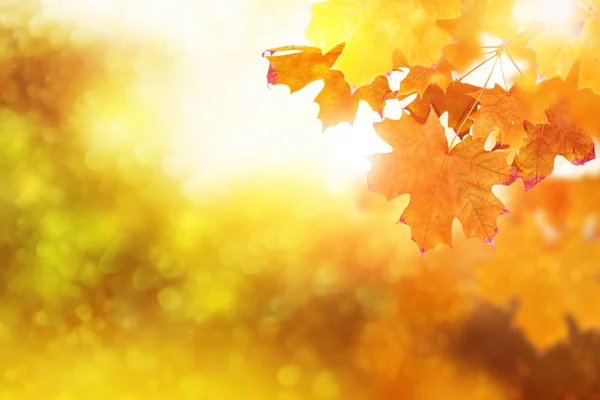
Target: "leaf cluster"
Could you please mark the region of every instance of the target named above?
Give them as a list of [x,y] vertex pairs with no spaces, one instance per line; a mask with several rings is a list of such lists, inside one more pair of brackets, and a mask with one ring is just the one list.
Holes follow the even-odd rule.
[[[383,118],[374,124],[377,134],[394,148],[391,153],[371,155],[372,169],[368,176],[368,188],[390,199],[409,193],[412,199],[398,221],[411,226],[412,238],[423,253],[441,244],[451,244],[451,226],[455,217],[459,220],[467,237],[477,237],[492,245],[497,231],[496,218],[508,211],[490,189],[495,185],[509,185],[520,179],[528,191],[553,173],[555,157],[562,156],[576,166],[595,159],[594,138],[600,130],[600,122],[593,111],[600,105],[595,53],[600,39],[597,4],[577,5],[572,17],[561,27],[538,23],[520,24],[514,18],[515,0],[397,1],[327,1],[314,4],[307,38],[321,47],[289,46],[270,49],[264,53],[269,62],[268,83],[288,85],[292,93],[317,80],[325,82],[315,101],[320,107],[319,118],[325,128],[344,122],[353,123],[360,100],[365,101]],[[383,116],[388,101],[403,100],[410,96],[415,98],[405,109],[400,120]],[[398,91],[390,88],[389,79],[394,71],[407,71]],[[485,69],[490,71],[477,84],[465,83]],[[498,39],[492,46],[484,39],[490,36]],[[439,120],[445,114],[447,125]]]

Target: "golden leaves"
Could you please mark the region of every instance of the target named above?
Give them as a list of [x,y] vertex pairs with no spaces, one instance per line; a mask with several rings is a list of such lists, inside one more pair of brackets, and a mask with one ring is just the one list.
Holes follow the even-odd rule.
[[[405,109],[405,116],[398,121],[386,120],[376,124],[376,132],[394,148],[391,154],[372,156],[373,168],[369,176],[370,188],[390,199],[409,192],[412,200],[400,220],[411,226],[413,237],[423,252],[441,243],[450,244],[450,226],[457,217],[468,236],[491,242],[496,230],[496,219],[504,210],[502,204],[490,191],[494,184],[509,184],[518,177],[522,178],[526,189],[530,189],[552,173],[556,156],[561,155],[577,166],[596,158],[593,137],[600,137],[600,119],[596,115],[600,100],[595,91],[600,85],[598,72],[600,33],[597,2],[573,5],[573,13],[560,16],[562,24],[515,17],[515,12],[522,4],[522,0],[402,1],[329,0],[314,4],[307,36],[318,48],[333,49],[324,55],[316,48],[307,48],[298,55],[288,55],[288,65],[270,56],[271,70],[277,70],[280,78],[271,83],[289,83],[292,89],[320,78],[326,86],[315,101],[322,107],[319,117],[327,127],[342,121],[352,122],[359,100],[366,100],[382,117],[386,100],[417,96]],[[392,91],[387,84],[390,72],[402,68],[409,68],[397,91]],[[483,148],[492,134],[497,143],[488,151]],[[476,84],[471,84],[484,68],[490,72]],[[438,120],[443,117],[447,122],[446,133]],[[368,84],[355,90],[352,84]],[[463,140],[452,148],[457,139]]]
[[377,75],[390,71],[392,65],[392,55],[397,48],[401,49],[410,64],[419,64],[426,65],[434,63],[441,56],[441,47],[450,42],[450,37],[436,25],[436,19],[460,16],[461,6],[460,0],[431,1],[419,0],[330,0],[314,4],[312,11],[312,18],[306,35],[313,44],[325,49],[329,49],[345,41],[348,47],[334,66],[344,72],[349,82],[355,85],[360,85],[371,82]]
[[459,219],[467,237],[478,237],[491,244],[497,232],[496,218],[505,212],[504,206],[491,191],[492,186],[498,184],[510,184],[516,177],[514,169],[506,163],[506,154],[499,152],[484,151],[485,140],[468,137],[451,150],[448,145],[443,128],[435,115],[431,112],[425,124],[420,124],[413,119],[405,116],[398,121],[387,119],[376,125],[377,133],[395,149],[392,153],[371,155],[373,167],[367,179],[370,189],[385,196],[389,200],[406,193],[411,195],[411,201],[399,220],[411,227],[413,240],[418,244],[422,252],[433,248],[440,243],[451,243],[451,224],[455,217]]

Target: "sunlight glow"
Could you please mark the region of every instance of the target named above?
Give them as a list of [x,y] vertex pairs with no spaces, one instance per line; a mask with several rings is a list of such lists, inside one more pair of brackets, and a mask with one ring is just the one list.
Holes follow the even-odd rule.
[[[221,29],[225,21],[241,19],[242,12],[249,12],[247,1],[233,6],[234,0],[206,3],[189,0],[170,2],[166,0],[131,0],[122,4],[114,0],[49,0],[45,13],[50,19],[67,20],[99,35],[141,37],[163,43],[179,55],[178,72],[158,81],[140,74],[139,85],[147,94],[139,98],[159,98],[151,110],[139,109],[138,114],[150,113],[170,124],[172,154],[164,160],[165,170],[196,186],[224,183],[232,177],[250,176],[256,169],[293,168],[322,176],[331,191],[343,191],[358,179],[364,179],[371,166],[364,155],[392,150],[375,133],[372,123],[380,119],[365,103],[361,103],[354,125],[341,124],[322,133],[320,123],[317,119],[318,106],[312,101],[322,87],[322,82],[318,82],[290,96],[287,87],[266,88],[265,78],[268,62],[255,55],[276,44],[267,31],[258,31],[251,40],[235,33],[243,28]],[[572,0],[517,0],[514,17],[523,24],[542,20],[555,25],[566,24],[574,15]],[[257,14],[255,18],[268,20],[277,14],[280,43],[305,44],[304,31],[310,16],[309,7],[305,13],[282,14],[274,4],[268,13]],[[519,73],[507,56],[503,55],[492,71],[494,60],[489,61],[465,78],[463,82],[482,86],[491,72],[488,88],[498,84],[508,89]],[[114,140],[103,147],[106,151],[137,146],[136,138],[126,138],[122,131],[130,131],[142,123],[142,117],[116,123],[120,114],[111,109],[106,111],[115,114],[114,124],[91,129],[91,139],[98,140],[109,132]],[[385,117],[396,119],[400,116],[402,103],[389,101],[385,111]],[[407,71],[403,70],[391,74],[391,89],[395,90]],[[501,40],[495,37],[483,37],[483,46],[499,45]],[[217,57],[226,61],[223,65],[209,61]],[[244,64],[243,74],[231,66]],[[212,39],[216,34],[220,37],[218,44]],[[143,127],[145,135],[152,128]],[[484,60],[488,55],[478,60],[473,66]],[[141,70],[150,68],[141,64]]]
[[[478,86],[483,86],[489,75],[490,79],[486,87],[491,88],[497,84],[508,90],[519,73],[517,69],[506,54],[502,54],[499,60],[495,63],[496,59],[489,55],[483,55],[473,63],[473,65],[466,71],[469,71],[487,59],[492,58],[476,69],[463,79],[461,79],[462,82]],[[481,41],[483,46],[494,46],[502,44],[502,39],[488,35],[482,35]],[[520,60],[515,59],[516,64],[522,69],[524,68]],[[461,78],[460,74],[457,78]]]
[[328,176],[326,184],[329,191],[334,192],[339,192],[344,190],[355,182],[360,177],[364,178],[371,168],[370,162],[364,157],[370,154],[391,152],[392,148],[377,135],[372,123],[380,119],[377,113],[373,112],[367,103],[361,101],[353,127],[345,122],[325,131],[325,146],[328,163]]
[[[97,165],[111,153],[127,158],[129,149],[134,148],[147,137],[155,137],[153,126],[138,129],[145,119],[137,115],[152,115],[152,122],[161,121],[168,134],[165,152],[169,153],[163,161],[165,172],[181,179],[185,191],[205,193],[208,186],[226,186],[230,180],[252,178],[256,173],[293,169],[308,176],[322,176],[325,182],[329,169],[344,170],[332,160],[344,158],[325,137],[317,118],[318,106],[312,101],[322,87],[320,81],[291,96],[286,86],[268,88],[266,82],[267,61],[259,56],[266,48],[278,46],[273,41],[273,28],[279,32],[277,39],[281,45],[289,43],[305,44],[304,31],[310,17],[309,8],[301,7],[302,0],[296,8],[268,0],[258,2],[227,0],[215,2],[152,0],[47,0],[44,12],[48,20],[68,23],[80,31],[111,40],[117,37],[145,46],[149,45],[167,49],[173,60],[140,60],[136,75],[128,84],[135,93],[135,101],[118,107],[106,106],[107,122],[101,126],[92,124],[91,110],[84,109],[78,119],[96,127],[90,130],[89,140],[95,143],[104,139],[105,145],[96,147],[99,154],[90,155],[90,164]],[[121,91],[117,88],[103,95],[106,105],[117,104]],[[142,138],[130,136],[137,128]],[[262,29],[263,23],[268,21],[270,29]],[[255,34],[244,36],[243,32],[250,30]],[[365,161],[358,155],[358,163]]]
[[525,25],[535,22],[544,23],[556,28],[564,28],[571,23],[575,15],[575,0],[518,0],[514,9],[514,17],[516,21]]

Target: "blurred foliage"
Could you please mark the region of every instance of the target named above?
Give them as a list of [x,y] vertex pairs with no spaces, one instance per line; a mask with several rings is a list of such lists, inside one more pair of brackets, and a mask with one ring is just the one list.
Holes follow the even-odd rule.
[[[124,36],[118,40],[82,30],[72,22],[40,17],[43,13],[35,2],[15,2],[2,6],[0,73],[0,400],[13,399],[258,399],[298,400],[373,399],[591,399],[600,394],[597,384],[598,357],[597,320],[593,305],[598,298],[595,259],[599,243],[576,233],[546,244],[543,229],[526,206],[505,219],[495,250],[456,234],[455,247],[430,251],[421,259],[410,246],[408,227],[386,223],[407,205],[406,197],[390,203],[356,186],[340,193],[328,191],[320,151],[303,155],[320,166],[309,172],[304,161],[291,157],[275,168],[272,163],[209,185],[197,184],[187,166],[196,164],[199,176],[214,171],[214,164],[179,159],[172,138],[184,119],[181,92],[190,61],[160,41]],[[229,163],[241,162],[237,154],[211,147],[207,136],[230,135],[234,122],[197,126],[193,134],[203,137],[200,156],[212,152]],[[209,97],[197,111],[205,120],[222,113]],[[251,119],[255,109],[245,102],[249,107],[245,137],[262,128]],[[274,125],[283,142],[299,138]],[[562,319],[567,312],[583,325],[583,331],[572,318],[568,330]],[[255,16],[269,2],[261,1],[248,14]]]

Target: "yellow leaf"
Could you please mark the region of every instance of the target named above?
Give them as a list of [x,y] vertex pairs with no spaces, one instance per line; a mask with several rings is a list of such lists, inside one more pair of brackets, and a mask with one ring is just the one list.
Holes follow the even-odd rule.
[[397,48],[402,50],[409,64],[431,65],[441,57],[441,47],[450,41],[450,36],[437,26],[435,20],[441,18],[452,18],[461,14],[461,0],[436,0],[432,1],[416,0],[331,0],[314,4],[312,11],[312,19],[307,32],[307,38],[315,45],[327,50],[342,42],[348,43],[346,49],[334,66],[344,73],[351,84],[360,85],[371,82],[377,75],[390,71],[392,65],[392,56]]

